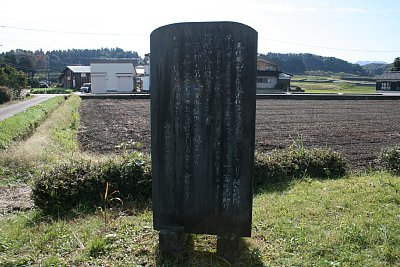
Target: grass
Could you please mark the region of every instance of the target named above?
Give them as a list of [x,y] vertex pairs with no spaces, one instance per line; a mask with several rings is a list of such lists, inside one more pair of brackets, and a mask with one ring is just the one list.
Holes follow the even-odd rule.
[[354,81],[342,80],[340,76],[330,75],[318,76],[314,75],[295,75],[291,83],[292,86],[298,86],[302,88],[307,93],[337,93],[360,94],[367,94],[376,93],[375,87],[375,83],[368,81]]
[[[31,174],[37,169],[64,160],[74,157],[79,149],[76,137],[76,133],[79,122],[79,116],[78,111],[81,99],[77,95],[72,95],[56,111],[49,115],[47,119],[36,129],[34,133],[29,139],[15,143],[6,150],[0,150],[0,185],[9,184],[15,182],[25,182],[31,179]],[[65,98],[62,96],[51,99],[54,102],[59,103],[58,101]]]
[[0,121],[0,149],[4,149],[8,147],[12,142],[26,138],[33,133],[33,132],[37,127],[47,116],[50,113],[58,107],[60,103],[64,101],[64,97],[60,96],[48,100],[41,103],[22,112],[4,120]]
[[68,94],[73,92],[77,90],[63,88],[53,87],[50,88],[32,88],[30,92],[30,93],[35,94]]
[[299,86],[306,91],[304,92],[307,93],[335,93],[356,94],[371,94],[376,93],[375,86],[363,86],[345,83],[317,83],[293,82],[295,83],[290,83],[294,86]]
[[[347,178],[335,180],[307,180],[271,184],[265,190],[254,197],[253,206],[252,238],[243,238],[241,245],[241,255],[237,266],[400,266],[400,176],[377,172],[378,173],[353,175]],[[35,210],[4,215],[0,215],[0,266],[150,266],[230,266],[227,262],[216,256],[216,237],[208,235],[192,235],[187,249],[176,257],[161,256],[158,251],[158,233],[152,229],[152,213],[149,207],[138,207],[118,206],[108,210],[108,221],[105,227],[102,211],[91,213],[81,208],[62,217],[48,217]],[[5,178],[5,183],[28,182],[16,174],[43,168],[57,162],[85,156],[79,152],[76,137],[77,126],[79,122],[78,110],[80,103],[80,97],[72,96],[55,111],[37,129],[32,137],[0,152],[0,177]]]
[[293,183],[287,190],[277,190],[267,194],[263,194],[255,198],[255,209],[253,222],[255,226],[253,237],[249,243],[261,248],[262,261],[274,266],[395,266],[400,264],[400,229],[399,225],[400,215],[400,178],[384,173],[378,173],[373,175],[362,175],[340,180],[308,181]]
[[[399,266],[400,259],[400,177],[385,173],[355,175],[345,179],[295,181],[289,184],[275,184],[254,197],[252,237],[244,239],[241,245],[242,252],[238,266]],[[159,266],[229,266],[226,262],[216,256],[216,237],[206,235],[193,235],[186,251],[175,257],[160,257],[158,250],[158,236],[156,231],[152,230],[152,212],[148,209],[141,210],[125,207],[124,209],[112,211],[108,227],[104,228],[102,214],[87,214],[83,211],[77,211],[73,217],[55,219],[47,218],[35,211],[11,215],[0,219],[0,262],[5,266],[25,265],[48,266],[52,263],[56,263],[60,266],[134,266],[138,265]]]

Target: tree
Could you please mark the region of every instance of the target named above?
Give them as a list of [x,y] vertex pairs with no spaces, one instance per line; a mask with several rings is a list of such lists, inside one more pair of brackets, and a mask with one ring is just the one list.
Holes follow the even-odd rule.
[[400,71],[400,57],[399,57],[395,58],[395,59],[393,63],[393,66],[391,70],[394,71]]
[[15,68],[11,66],[0,67],[0,86],[5,86],[11,88],[13,91],[14,97],[16,98],[20,97],[21,91],[22,88],[26,87],[27,83],[27,77],[25,73],[21,71],[19,71]]
[[23,72],[30,76],[32,80],[36,71],[33,65],[32,58],[33,58],[33,54],[31,51],[27,51],[19,49],[15,50],[17,51],[11,50],[12,51],[6,53],[4,57],[4,62],[8,64],[6,65],[12,66],[18,70]]
[[32,59],[30,56],[22,55],[19,60],[17,69],[22,71],[29,75],[32,80],[36,71],[33,65]]

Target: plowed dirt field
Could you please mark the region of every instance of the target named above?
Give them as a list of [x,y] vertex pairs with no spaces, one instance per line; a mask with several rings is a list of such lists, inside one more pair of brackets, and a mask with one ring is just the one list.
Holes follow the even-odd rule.
[[[400,144],[400,101],[391,100],[267,100],[257,100],[256,129],[256,150],[264,152],[270,151],[275,148],[282,149],[301,139],[306,148],[328,147],[340,153],[349,160],[351,166],[355,169],[362,169],[368,167],[376,158],[382,147]],[[80,112],[81,116],[79,138],[82,150],[103,154],[119,152],[116,147],[123,143],[134,141],[142,143],[144,152],[150,153],[150,100],[92,99],[85,99],[82,103]]]

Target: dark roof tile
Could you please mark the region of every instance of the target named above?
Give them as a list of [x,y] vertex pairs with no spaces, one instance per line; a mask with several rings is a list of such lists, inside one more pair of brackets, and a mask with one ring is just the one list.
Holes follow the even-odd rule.
[[386,72],[383,74],[379,76],[377,76],[377,81],[382,80],[399,80],[400,82],[400,71],[389,71],[391,72]]

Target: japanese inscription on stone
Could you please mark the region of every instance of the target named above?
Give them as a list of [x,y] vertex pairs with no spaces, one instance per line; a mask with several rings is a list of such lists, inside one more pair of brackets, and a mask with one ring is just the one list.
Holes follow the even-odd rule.
[[151,107],[153,196],[154,228],[159,230],[182,225],[187,233],[232,234],[243,236],[250,236],[252,205],[252,186],[254,151],[257,32],[248,26],[232,22],[206,22],[204,23],[184,23],[168,25],[157,29],[151,34]]

